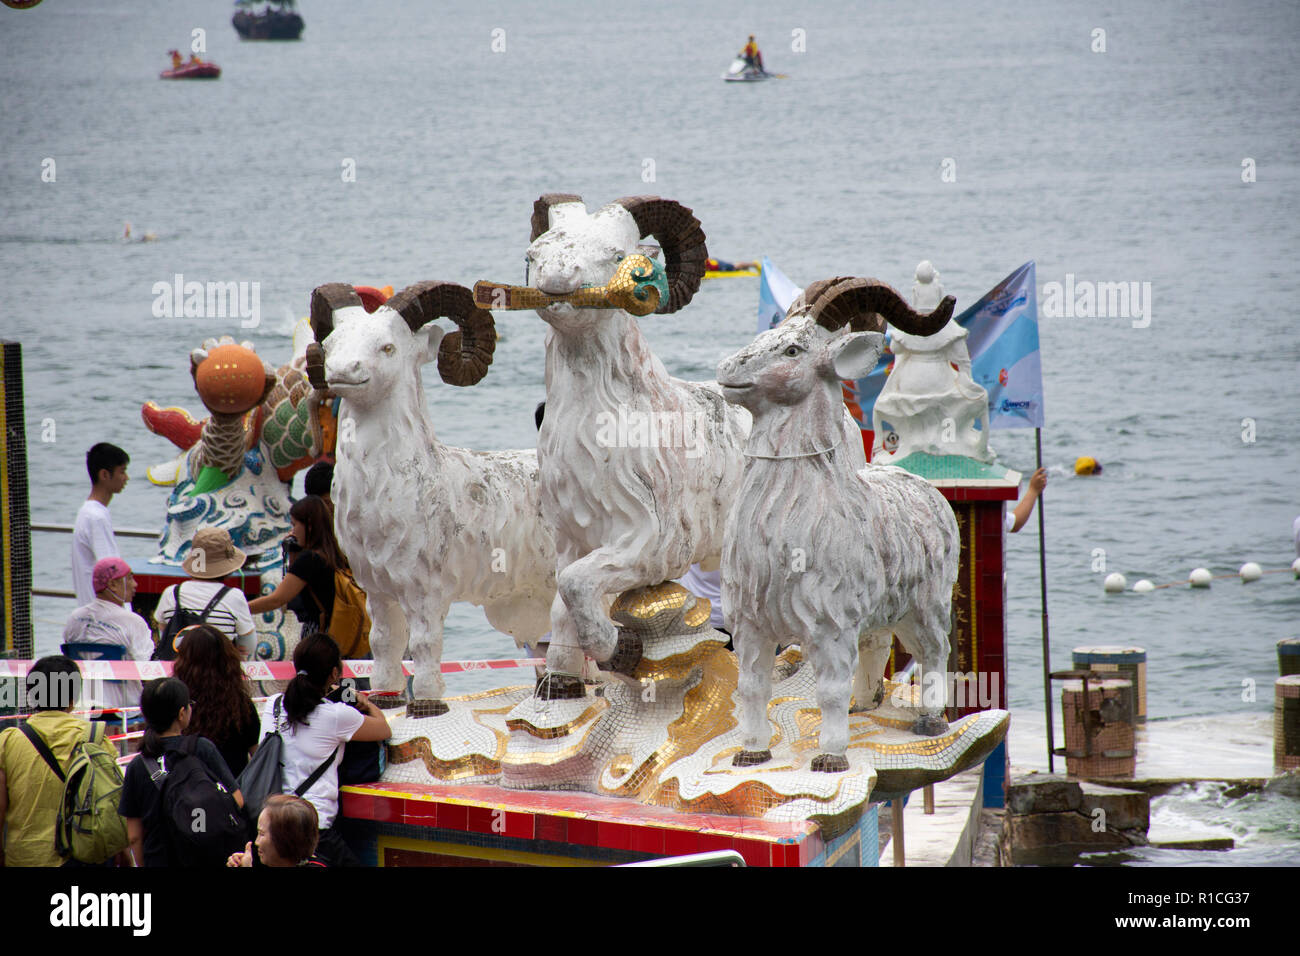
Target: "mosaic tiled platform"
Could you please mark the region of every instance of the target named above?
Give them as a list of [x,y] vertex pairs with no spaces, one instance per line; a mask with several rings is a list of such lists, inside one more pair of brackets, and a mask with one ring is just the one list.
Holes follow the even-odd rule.
[[[959,719],[940,737],[918,737],[909,730],[920,709],[915,690],[887,683],[886,702],[872,712],[850,715],[849,770],[837,774],[811,771],[821,718],[815,697],[815,678],[794,647],[779,657],[769,716],[773,731],[770,762],[736,769],[730,759],[743,748],[735,703],[738,665],[719,633],[709,629],[700,621],[686,620],[689,632],[657,635],[631,677],[612,676],[577,700],[542,700],[525,685],[448,700],[448,714],[417,720],[393,713],[386,783],[500,783],[505,789],[579,791],[682,812],[757,818],[771,822],[814,821],[829,840],[856,827],[870,798],[879,800],[942,780],[984,759],[1005,736],[1008,719],[1006,711],[986,711]],[[676,610],[692,611],[689,594]]]
[[633,801],[571,792],[510,790],[486,785],[424,785],[405,782],[341,788],[340,825],[343,835],[363,863],[374,866],[595,866],[722,850],[736,850],[750,867],[876,866],[878,862],[877,806],[870,805],[853,826],[833,839],[810,821],[777,822],[647,807]]

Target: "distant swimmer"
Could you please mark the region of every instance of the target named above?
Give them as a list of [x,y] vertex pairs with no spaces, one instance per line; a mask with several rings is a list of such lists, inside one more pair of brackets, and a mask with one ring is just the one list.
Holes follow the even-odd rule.
[[1077,459],[1074,466],[1075,474],[1080,476],[1089,475],[1099,475],[1103,473],[1103,468],[1102,464],[1092,457],[1086,456],[1082,456]]
[[761,73],[766,72],[763,66],[762,57],[761,53],[756,43],[754,35],[749,35],[748,41],[740,55],[744,60],[747,66]]
[[183,60],[181,55],[177,50],[173,49],[173,50],[168,51],[172,61],[172,70],[178,69],[182,66]]

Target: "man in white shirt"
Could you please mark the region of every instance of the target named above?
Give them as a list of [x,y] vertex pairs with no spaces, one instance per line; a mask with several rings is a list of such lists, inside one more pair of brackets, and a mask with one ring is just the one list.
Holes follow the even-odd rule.
[[88,451],[86,461],[92,485],[90,496],[81,507],[75,521],[72,545],[72,569],[74,589],[77,601],[84,607],[96,598],[92,582],[92,572],[97,561],[105,557],[115,557],[120,555],[114,535],[108,506],[113,496],[124,489],[129,479],[127,472],[129,457],[120,447],[106,443],[98,443]]
[[[95,590],[95,599],[71,613],[63,633],[63,642],[116,645],[124,648],[124,658],[130,660],[150,660],[154,647],[151,631],[145,620],[130,609],[129,603],[135,592],[135,580],[126,562],[116,556],[99,560],[94,566],[92,577]],[[115,708],[138,705],[141,688],[140,681],[104,682],[102,692],[95,694],[96,703],[106,708]]]

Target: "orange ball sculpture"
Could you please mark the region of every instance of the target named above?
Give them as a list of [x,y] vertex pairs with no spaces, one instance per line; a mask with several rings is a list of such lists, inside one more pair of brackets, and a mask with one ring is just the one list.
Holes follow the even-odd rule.
[[221,345],[211,350],[208,356],[195,370],[196,388],[204,404],[213,412],[235,414],[246,412],[258,403],[265,388],[265,371],[262,361],[253,351],[238,345]]

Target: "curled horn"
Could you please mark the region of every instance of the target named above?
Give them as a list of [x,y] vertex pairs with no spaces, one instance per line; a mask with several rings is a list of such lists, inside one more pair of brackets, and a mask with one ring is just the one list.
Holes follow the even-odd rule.
[[310,323],[315,341],[307,345],[306,364],[307,377],[311,385],[318,390],[326,388],[324,352],[320,344],[333,332],[333,315],[335,310],[347,307],[364,305],[352,286],[344,283],[330,283],[318,287],[312,292],[310,302]]
[[310,302],[310,323],[316,342],[323,342],[333,330],[333,312],[339,309],[355,306],[363,306],[362,300],[357,294],[352,286],[344,283],[329,283],[318,287],[312,292]]
[[[885,331],[886,322],[905,333],[921,336],[933,335],[945,326],[952,316],[956,299],[947,295],[934,310],[928,313],[917,313],[897,291],[886,283],[870,278],[836,277],[812,282],[801,295],[802,310],[813,316],[818,324],[832,332],[848,324],[855,331]],[[797,303],[791,309],[792,315],[801,303]]]
[[531,220],[531,228],[530,243],[549,230],[549,210],[551,205],[570,202],[582,202],[581,197],[574,194],[548,193],[535,200]]
[[669,290],[668,301],[661,304],[656,311],[661,314],[674,312],[684,307],[698,290],[706,269],[708,255],[704,232],[691,210],[677,202],[653,196],[624,197],[615,201],[632,214],[642,238],[652,236],[662,246]]
[[439,317],[449,318],[458,325],[458,330],[443,336],[438,353],[438,371],[444,382],[458,386],[474,385],[485,377],[492,360],[496,342],[495,327],[491,312],[475,305],[472,291],[455,283],[433,280],[409,286],[389,299],[385,306],[399,313],[413,332]]

